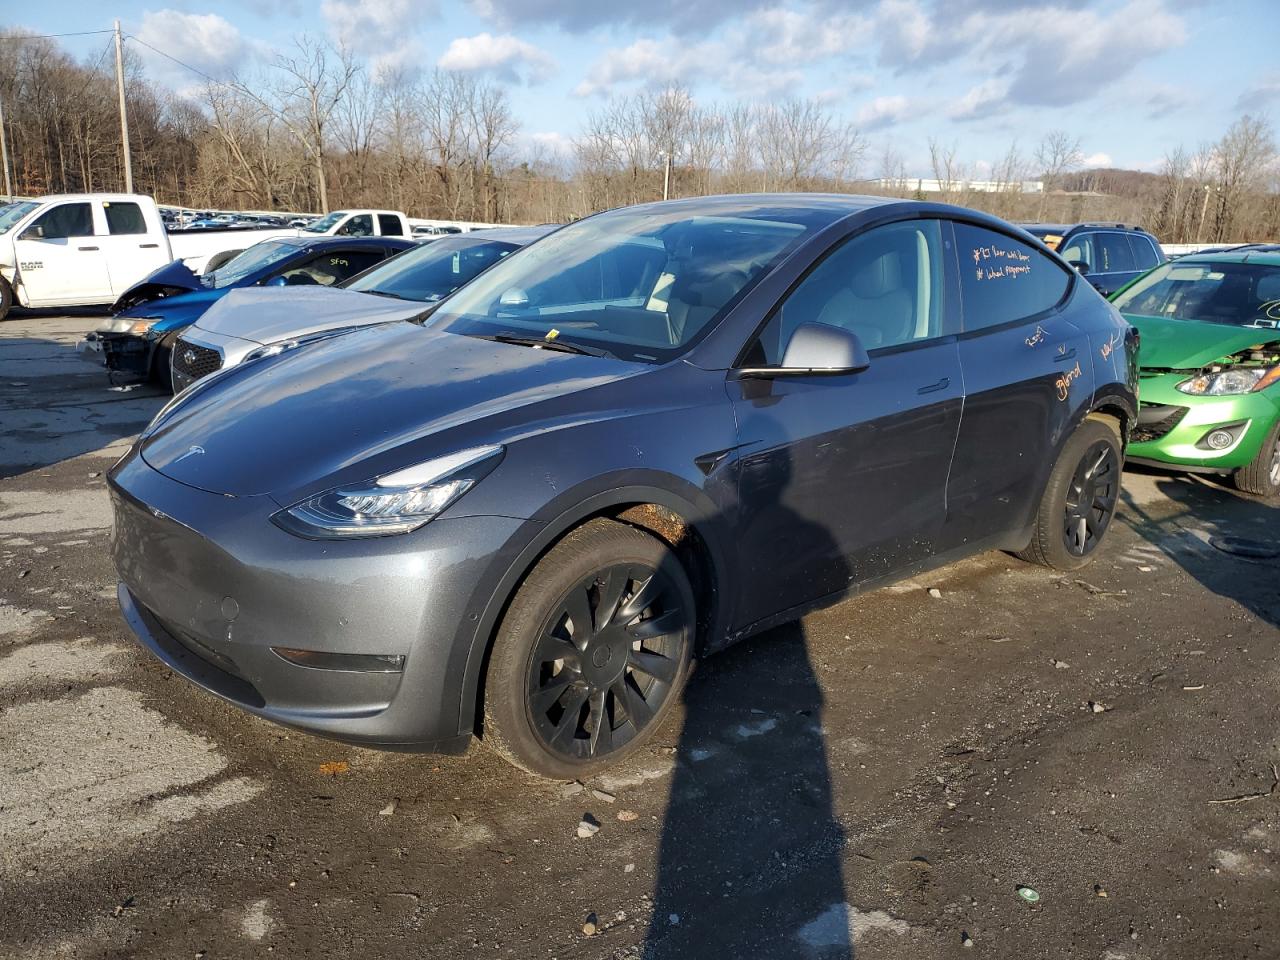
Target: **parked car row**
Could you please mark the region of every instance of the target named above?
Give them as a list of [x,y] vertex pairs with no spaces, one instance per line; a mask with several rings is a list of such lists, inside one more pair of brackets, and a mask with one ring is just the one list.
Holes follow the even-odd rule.
[[542,777],[580,778],[633,752],[671,714],[693,659],[820,606],[985,549],[1003,549],[1058,570],[1076,570],[1097,555],[1115,518],[1124,460],[1228,475],[1247,493],[1280,497],[1280,248],[1252,247],[1166,262],[1152,235],[1125,224],[1012,224],[949,205],[858,197],[763,195],[682,200],[604,212],[562,228],[499,228],[430,240],[374,235],[276,238],[253,246],[203,277],[172,263],[124,292],[110,325],[88,339],[136,375],[168,372],[178,392],[110,473],[120,606],[141,642],[174,670],[255,715],[342,740],[397,749],[460,752],[477,736],[511,762]]

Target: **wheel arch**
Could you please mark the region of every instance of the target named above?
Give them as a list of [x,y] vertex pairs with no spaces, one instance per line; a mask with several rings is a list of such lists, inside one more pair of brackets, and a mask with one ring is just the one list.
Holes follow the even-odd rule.
[[508,565],[484,602],[464,664],[459,702],[458,733],[481,733],[484,681],[490,655],[502,619],[519,586],[546,553],[572,531],[595,519],[610,519],[645,530],[672,546],[688,573],[699,605],[698,635],[695,644],[695,656],[716,648],[716,638],[726,637],[731,620],[729,555],[724,548],[724,537],[718,529],[717,513],[705,496],[692,490],[686,495],[663,486],[635,483],[603,490],[576,500],[543,524]]

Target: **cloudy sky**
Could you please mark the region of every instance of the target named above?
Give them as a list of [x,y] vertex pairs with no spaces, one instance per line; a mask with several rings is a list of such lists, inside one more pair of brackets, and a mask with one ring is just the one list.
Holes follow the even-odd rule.
[[[815,96],[857,124],[871,145],[863,173],[874,175],[886,143],[892,143],[915,175],[927,175],[927,138],[958,143],[961,159],[978,167],[997,161],[1014,139],[1028,153],[1047,129],[1064,129],[1079,137],[1091,164],[1154,169],[1168,148],[1214,139],[1242,112],[1264,112],[1280,123],[1280,69],[1276,65],[1277,0],[987,0],[544,0],[219,0],[170,0],[172,6],[121,0],[112,5],[126,32],[215,77],[244,72],[304,31],[346,42],[376,63],[476,72],[507,86],[527,138],[555,146],[577,134],[583,117],[613,95],[678,80],[705,102]],[[43,34],[111,27],[100,4],[89,0],[55,0],[26,6],[12,21]],[[200,79],[139,46],[152,76],[179,88]],[[107,38],[93,36],[63,40],[73,52],[96,58]]]

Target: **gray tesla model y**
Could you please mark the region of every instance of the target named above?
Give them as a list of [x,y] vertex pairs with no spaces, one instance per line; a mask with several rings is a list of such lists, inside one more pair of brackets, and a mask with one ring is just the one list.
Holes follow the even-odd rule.
[[1106,536],[1117,503],[1124,441],[1135,414],[1136,336],[1118,313],[1058,257],[1025,232],[986,215],[944,205],[846,196],[758,195],[672,201],[605,212],[557,230],[500,263],[420,317],[297,346],[202,380],[165,407],[111,473],[120,605],[141,642],[174,670],[258,716],[350,742],[407,750],[460,751],[476,735],[515,764],[546,777],[579,777],[634,750],[673,709],[694,657],[848,595],[986,549],[1003,549],[1062,570],[1088,562]]

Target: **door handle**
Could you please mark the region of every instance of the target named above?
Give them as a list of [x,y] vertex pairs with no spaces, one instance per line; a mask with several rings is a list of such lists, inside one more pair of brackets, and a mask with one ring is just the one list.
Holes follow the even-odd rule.
[[921,395],[944,390],[949,386],[951,380],[947,377],[943,377],[935,383],[917,388],[917,393]]
[[1068,362],[1075,359],[1077,352],[1075,348],[1071,348],[1068,350],[1058,352],[1055,356],[1055,362]]
[[156,243],[144,243],[139,245],[141,249],[153,249],[158,248],[159,245]]
[[98,251],[100,247],[96,246],[80,246],[77,250],[84,252]]

